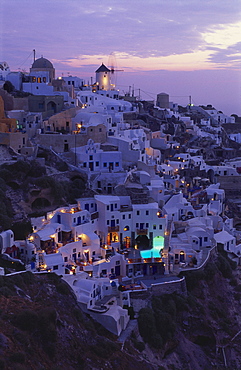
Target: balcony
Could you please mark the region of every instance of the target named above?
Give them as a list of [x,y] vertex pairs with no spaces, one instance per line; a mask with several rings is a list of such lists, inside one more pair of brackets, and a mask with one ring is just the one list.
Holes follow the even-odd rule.
[[148,233],[148,229],[136,229],[137,236],[138,235],[147,235]]
[[95,212],[91,214],[91,220],[97,219],[99,217],[99,213],[97,212]]
[[113,227],[109,226],[108,228],[108,232],[119,232],[119,226],[111,226]]

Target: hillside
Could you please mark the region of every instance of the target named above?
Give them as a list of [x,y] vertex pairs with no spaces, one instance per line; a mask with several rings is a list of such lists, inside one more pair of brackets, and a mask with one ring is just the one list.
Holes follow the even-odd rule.
[[121,352],[121,344],[116,342],[116,338],[108,333],[98,324],[89,319],[78,307],[75,297],[67,284],[54,274],[47,274],[35,275],[27,272],[9,277],[0,277],[0,369],[64,369],[68,370],[77,369],[129,369],[137,368],[141,370],[151,369],[151,367],[138,357],[137,351],[133,355]]
[[[234,266],[222,251],[201,271],[186,273],[188,296],[167,295],[153,298],[149,303],[143,325],[139,327],[142,337],[137,329],[133,332],[123,345],[117,341],[116,337],[109,333],[80,310],[71,289],[56,274],[44,274],[34,275],[28,272],[11,276],[0,276],[0,369],[86,369],[130,369],[179,370],[224,369],[225,360],[230,370],[241,369],[241,336],[238,335],[231,341],[241,328],[240,300],[241,296],[241,276],[239,267],[233,270]],[[144,312],[140,312],[140,318]]]

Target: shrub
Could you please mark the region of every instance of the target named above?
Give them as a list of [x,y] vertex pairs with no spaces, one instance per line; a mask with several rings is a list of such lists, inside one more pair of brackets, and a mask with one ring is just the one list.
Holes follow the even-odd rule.
[[23,240],[33,231],[32,226],[30,221],[26,220],[23,221],[19,222],[17,222],[12,224],[11,229],[13,232],[16,240]]
[[222,274],[224,278],[231,278],[232,276],[232,270],[230,265],[226,258],[224,257],[220,254],[218,257],[217,264],[217,266],[219,270]]
[[29,309],[24,309],[17,314],[13,320],[13,324],[19,328],[24,331],[32,331],[37,328],[38,322],[38,316],[33,310]]
[[0,288],[0,295],[1,295],[8,298],[9,297],[16,295],[13,291],[6,286],[4,286]]
[[230,283],[231,286],[235,286],[235,288],[238,284],[238,283],[237,279],[233,278],[231,278],[229,283]]
[[120,348],[119,347],[116,343],[115,343],[105,338],[98,338],[95,345],[92,345],[91,347],[95,354],[103,358],[107,358]]
[[214,263],[211,262],[207,263],[207,264],[204,269],[204,277],[206,281],[212,280],[215,275],[217,272],[217,267]]
[[0,171],[0,178],[1,178],[6,182],[7,182],[13,179],[13,175],[12,175],[11,171],[7,170],[8,169],[1,168]]
[[0,358],[0,370],[4,370],[5,368],[5,361],[4,360]]
[[73,311],[73,313],[79,323],[83,323],[84,319],[83,314],[81,310],[77,308],[76,307]]
[[236,293],[237,292],[241,292],[241,284],[238,284],[235,288]]
[[165,342],[173,337],[175,330],[175,323],[171,315],[165,312],[160,311],[155,313],[156,325],[156,329],[158,333],[159,334],[160,334],[164,342]]
[[151,337],[155,334],[156,334],[156,327],[155,318],[153,312],[150,308],[142,308],[139,312],[138,321],[138,325],[140,334],[144,340],[144,341],[149,343],[151,341]]
[[60,281],[56,286],[57,292],[63,295],[68,295],[70,294],[70,290],[68,285],[66,285],[68,284],[62,281]]
[[142,352],[145,348],[145,343],[140,341],[135,341],[134,344],[135,348],[139,351]]
[[14,352],[16,353],[12,353],[9,357],[10,361],[17,363],[21,363],[22,365],[25,361],[25,354],[22,352]]
[[161,349],[162,348],[164,343],[163,342],[162,336],[158,333],[157,333],[155,334],[151,337],[149,344],[154,348],[159,349]]

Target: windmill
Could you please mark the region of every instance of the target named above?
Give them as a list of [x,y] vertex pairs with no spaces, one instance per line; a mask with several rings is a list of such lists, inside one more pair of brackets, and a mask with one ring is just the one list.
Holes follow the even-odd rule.
[[118,69],[117,66],[116,58],[114,53],[112,53],[109,55],[108,62],[108,67],[110,70],[110,77],[111,89],[115,90],[114,89],[116,88],[117,80],[117,72],[122,72],[125,70]]

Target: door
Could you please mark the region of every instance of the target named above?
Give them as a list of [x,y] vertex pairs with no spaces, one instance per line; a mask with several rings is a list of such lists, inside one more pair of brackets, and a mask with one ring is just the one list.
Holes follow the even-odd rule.
[[115,267],[115,274],[116,276],[120,276],[120,265],[116,266]]
[[180,254],[180,261],[181,263],[185,262],[185,255],[183,251],[181,251]]
[[115,220],[111,220],[111,227],[115,227]]

